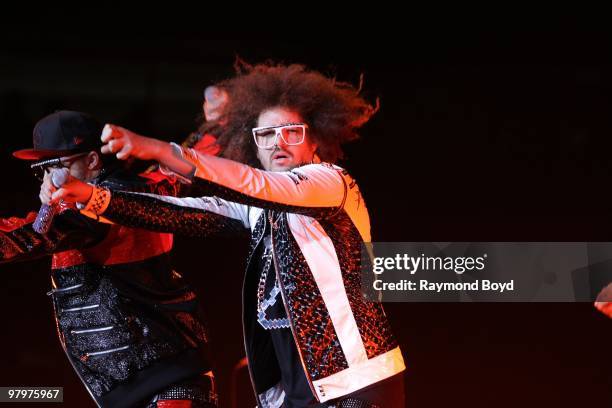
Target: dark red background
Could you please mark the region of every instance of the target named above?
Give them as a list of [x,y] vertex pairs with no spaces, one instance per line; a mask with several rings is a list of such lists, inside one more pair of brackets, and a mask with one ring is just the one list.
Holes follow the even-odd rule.
[[[356,177],[370,209],[374,241],[513,241],[579,241],[612,239],[610,180],[611,173],[612,43],[607,33],[561,21],[551,30],[515,29],[462,33],[429,29],[362,36],[345,34],[305,40],[254,39],[250,32],[211,35],[199,28],[179,33],[167,31],[93,36],[65,28],[60,31],[9,29],[2,39],[0,75],[1,171],[3,182],[0,216],[21,215],[37,207],[37,187],[25,164],[11,158],[11,151],[31,145],[31,128],[39,118],[58,109],[82,110],[146,135],[181,141],[195,126],[204,87],[231,74],[234,54],[254,63],[269,58],[286,62],[300,62],[355,84],[363,72],[368,97],[381,97],[381,112],[363,129],[363,139],[347,149],[349,159],[342,164]],[[406,391],[410,407],[448,406],[469,407],[512,406],[540,407],[609,406],[612,396],[612,321],[599,314],[590,304],[389,304],[386,308],[408,364]],[[47,295],[49,259],[0,267],[0,314],[1,318],[0,385],[64,386],[65,406],[94,406],[59,348]],[[230,406],[230,368],[241,359],[240,289],[245,248],[242,241],[209,241],[178,238],[174,254],[176,269],[187,276],[200,293],[211,326],[223,406]],[[244,376],[239,378],[239,406],[251,406],[249,386]]]

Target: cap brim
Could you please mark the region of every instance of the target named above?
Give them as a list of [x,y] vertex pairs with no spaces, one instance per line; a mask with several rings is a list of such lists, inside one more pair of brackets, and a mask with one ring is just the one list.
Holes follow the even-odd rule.
[[82,149],[58,150],[52,150],[30,149],[24,149],[13,152],[13,156],[18,159],[25,160],[39,160],[51,158],[55,158],[65,156],[79,151]]

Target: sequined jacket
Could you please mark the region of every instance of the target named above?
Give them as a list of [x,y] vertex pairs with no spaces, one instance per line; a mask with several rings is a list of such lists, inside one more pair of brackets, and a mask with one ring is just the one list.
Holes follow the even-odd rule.
[[245,345],[251,376],[260,406],[274,406],[283,393],[278,384],[270,383],[269,371],[276,368],[263,351],[254,313],[257,276],[253,278],[252,255],[261,243],[266,226],[270,222],[274,265],[292,332],[306,376],[317,399],[323,402],[343,396],[396,374],[405,369],[401,352],[389,326],[381,304],[367,301],[361,291],[361,244],[370,241],[370,228],[368,212],[356,183],[342,168],[329,164],[310,164],[285,172],[267,172],[221,158],[199,154],[190,149],[181,148],[183,158],[193,164],[192,191],[203,195],[198,198],[177,198],[119,192],[105,193],[107,198],[101,210],[102,216],[119,223],[154,230],[201,236],[207,236],[219,232],[251,231],[251,249],[243,289],[243,309]]
[[[64,207],[62,212],[56,216],[49,232],[43,236],[32,229],[33,216],[20,220],[15,218],[0,220],[0,263],[31,259],[52,253],[51,289],[48,294],[52,298],[60,343],[70,362],[98,406],[119,407],[133,406],[171,384],[210,370],[207,348],[207,335],[199,313],[197,297],[181,276],[171,268],[168,253],[172,246],[172,235],[152,232],[116,225],[98,223],[84,216],[74,209]],[[175,194],[175,183],[152,175],[147,179],[114,172],[95,181],[100,185],[115,189]]]

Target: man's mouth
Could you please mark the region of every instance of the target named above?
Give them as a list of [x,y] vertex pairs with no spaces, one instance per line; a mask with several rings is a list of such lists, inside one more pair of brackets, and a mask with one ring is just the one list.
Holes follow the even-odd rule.
[[290,155],[288,153],[284,152],[277,152],[272,155],[272,160],[280,160],[289,159],[290,157]]

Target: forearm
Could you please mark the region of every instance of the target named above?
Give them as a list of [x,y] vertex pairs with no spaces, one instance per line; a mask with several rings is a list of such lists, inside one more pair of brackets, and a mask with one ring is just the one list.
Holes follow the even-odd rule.
[[259,169],[226,159],[198,153],[192,149],[180,148],[175,149],[180,151],[183,160],[192,164],[196,169],[192,180],[193,190],[198,195],[214,195],[232,201],[248,205],[316,216],[320,214],[333,214],[344,205],[347,193],[347,184],[342,169],[328,165],[317,164],[304,166],[286,172],[272,172]]
[[193,166],[189,163],[181,159],[180,155],[176,155],[171,144],[163,141],[148,137],[142,136],[116,125],[106,124],[102,133],[101,139],[104,144],[100,151],[105,154],[111,153],[116,154],[117,158],[122,160],[130,158],[134,158],[144,160],[155,160],[163,166],[184,177],[190,177],[193,172]]
[[5,228],[0,230],[0,263],[12,262],[29,260],[70,249],[80,249],[93,244],[106,234],[106,227],[91,221],[74,211],[70,210],[56,216],[50,229],[46,234],[40,234],[33,230],[31,219],[16,228]]
[[0,232],[0,263],[5,263],[33,259],[46,254],[46,247],[44,239],[32,230],[30,225],[29,225],[10,232]]
[[151,139],[152,158],[165,168],[188,179],[192,178],[195,172],[195,166],[187,161],[183,159],[180,151],[173,144],[155,139]]
[[99,216],[111,222],[131,227],[147,229],[151,231],[162,232],[195,237],[204,237],[221,233],[232,233],[245,230],[245,226],[241,220],[222,215],[206,210],[214,205],[208,198],[179,198],[158,196],[151,194],[141,194],[122,191],[114,191],[106,190],[100,194],[100,188],[96,187],[94,194],[94,201],[98,197],[97,202],[89,202],[84,210],[86,215],[94,217]]
[[265,171],[229,160],[209,155],[201,154],[192,149],[183,148],[177,145],[142,136],[114,125],[107,125],[102,136],[102,141],[107,144],[102,147],[102,153],[115,153],[118,159],[126,159],[132,157],[144,160],[154,160],[161,164],[162,169],[169,170],[189,180],[200,179],[215,184],[222,198],[248,205],[272,208],[284,206],[287,211],[305,213],[320,213],[344,207],[347,191],[347,182],[342,169],[329,165],[308,165],[285,172],[277,172]]

